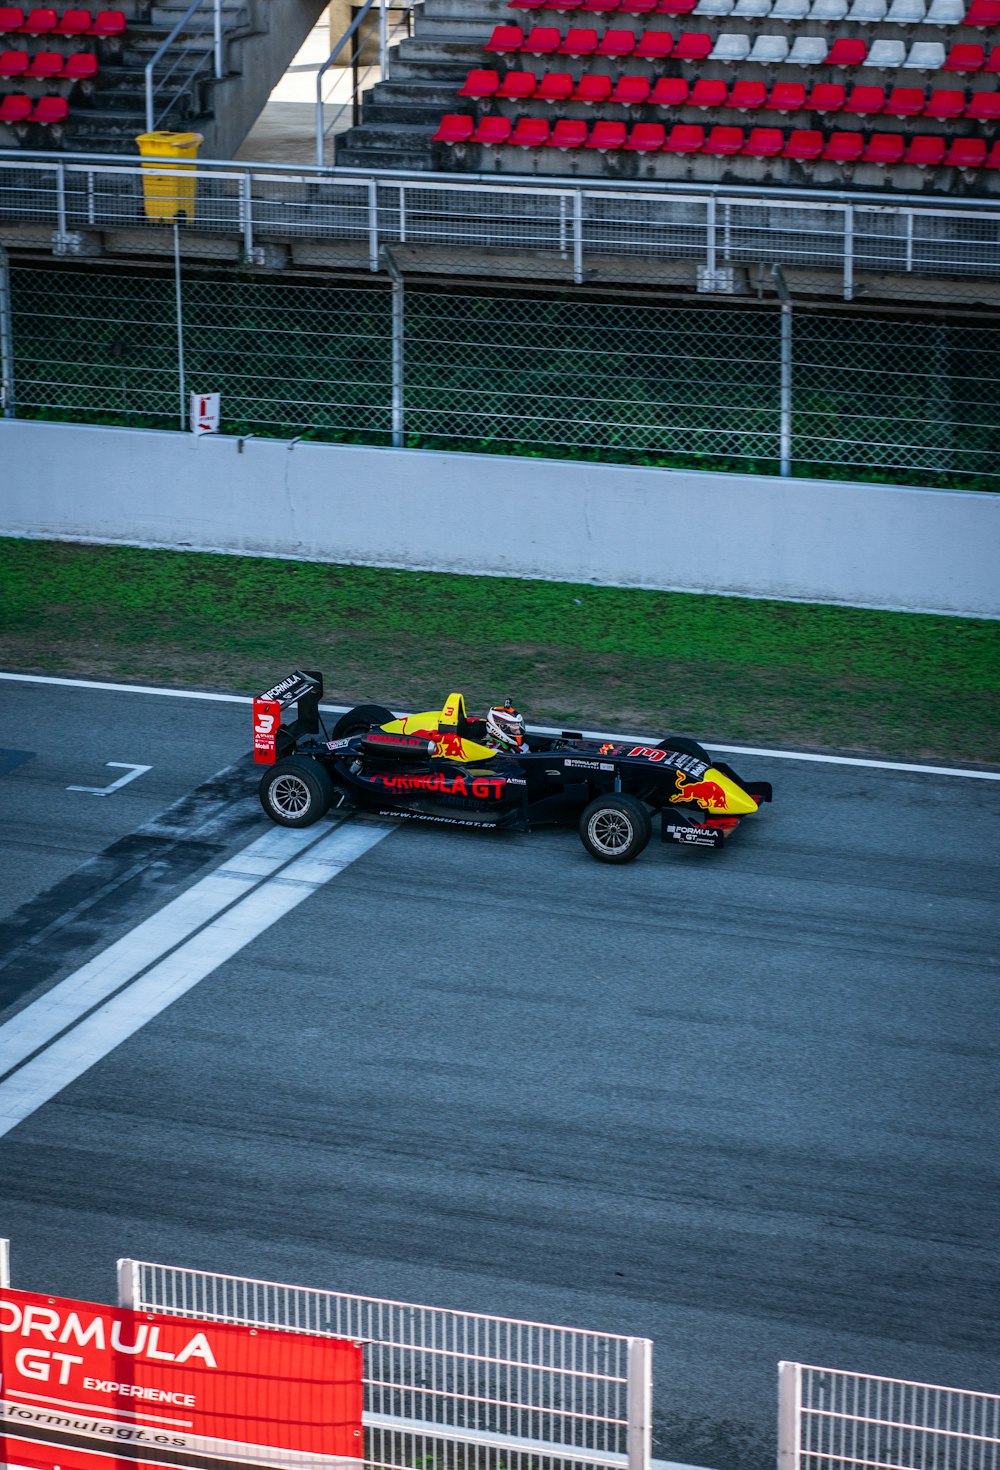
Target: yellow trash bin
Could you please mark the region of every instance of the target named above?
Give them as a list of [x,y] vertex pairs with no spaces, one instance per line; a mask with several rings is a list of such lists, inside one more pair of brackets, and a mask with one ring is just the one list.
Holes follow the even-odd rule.
[[181,214],[190,222],[195,218],[196,173],[192,163],[175,163],[172,167],[164,165],[163,160],[195,160],[204,135],[190,132],[154,131],[139,135],[136,139],[142,158],[142,175],[145,213],[148,219],[171,221]]

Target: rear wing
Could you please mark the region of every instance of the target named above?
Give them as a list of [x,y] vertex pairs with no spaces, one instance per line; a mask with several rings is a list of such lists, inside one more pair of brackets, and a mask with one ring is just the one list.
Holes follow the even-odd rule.
[[[293,749],[298,736],[304,734],[318,734],[320,730],[319,703],[323,693],[323,678],[319,672],[296,670],[267,692],[253,699],[254,760],[258,763],[273,764]],[[296,718],[283,724],[282,714],[292,703],[297,705]]]

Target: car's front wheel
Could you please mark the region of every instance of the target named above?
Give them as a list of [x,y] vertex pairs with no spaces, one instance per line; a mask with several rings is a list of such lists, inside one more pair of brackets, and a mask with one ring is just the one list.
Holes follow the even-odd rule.
[[259,788],[260,800],[264,810],[273,821],[283,826],[297,828],[308,827],[320,819],[329,808],[335,794],[333,782],[325,768],[316,761],[304,756],[290,756],[278,762],[262,777]]
[[584,847],[596,860],[608,863],[624,863],[634,860],[648,844],[652,833],[652,821],[648,810],[637,798],[628,795],[616,794],[598,797],[586,807],[580,819],[579,832]]

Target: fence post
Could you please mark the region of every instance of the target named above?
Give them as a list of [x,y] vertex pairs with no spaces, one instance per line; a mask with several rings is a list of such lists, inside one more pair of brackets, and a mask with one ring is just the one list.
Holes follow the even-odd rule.
[[5,1290],[10,1288],[9,1251],[9,1240],[5,1238],[0,1238],[0,1289]]
[[392,282],[391,394],[392,447],[402,447],[404,436],[404,310],[405,306],[403,278],[388,248],[382,245],[381,256]]
[[714,280],[716,269],[716,222],[717,202],[716,197],[713,193],[707,201],[706,224],[706,270],[710,280]]
[[843,291],[844,299],[848,301],[853,300],[854,250],[854,211],[853,206],[847,204],[844,208],[844,280]]
[[576,190],[573,196],[573,268],[574,284],[582,284],[583,280],[583,196],[581,190]]
[[8,256],[4,247],[0,245],[0,408],[5,419],[15,417],[14,352],[11,295],[11,281]]
[[781,1360],[778,1366],[778,1470],[800,1470],[801,1458],[801,1364]]
[[253,244],[253,179],[248,169],[241,177],[240,182],[244,256],[248,261],[252,258]]
[[118,1303],[119,1307],[130,1309],[134,1309],[139,1298],[138,1281],[138,1263],[130,1258],[120,1258],[117,1263]]
[[175,286],[176,321],[180,411],[179,420],[181,432],[185,429],[187,413],[186,384],[184,354],[184,341],[179,232],[176,216],[173,221],[174,237]]
[[791,472],[792,442],[792,302],[779,264],[773,263],[772,272],[781,302],[780,311],[780,409],[779,432],[779,472],[782,477],[788,477]]
[[217,80],[223,78],[223,52],[222,33],[221,0],[214,0],[214,41],[215,63],[215,76]]
[[369,265],[371,271],[376,272],[379,268],[378,208],[377,181],[374,177],[369,179],[368,184],[369,246]]
[[628,1441],[627,1448],[628,1470],[650,1470],[652,1442],[651,1432],[652,1368],[652,1341],[645,1338],[630,1338],[628,1350]]

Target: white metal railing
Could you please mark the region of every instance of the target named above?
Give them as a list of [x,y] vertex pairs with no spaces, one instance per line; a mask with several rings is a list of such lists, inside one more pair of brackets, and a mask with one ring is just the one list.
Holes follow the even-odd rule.
[[996,1470],[1000,1460],[1000,1395],[977,1392],[786,1362],[779,1363],[779,1470]]
[[[187,10],[177,22],[145,67],[145,107],[147,132],[153,131],[170,113],[184,92],[191,89],[202,71],[206,70],[210,61],[214,61],[214,75],[217,80],[223,76],[222,0],[193,0]],[[211,52],[207,51],[199,44],[207,33],[206,20],[210,20],[213,40]],[[157,79],[156,68],[173,49],[173,55],[165,71]],[[185,31],[189,33],[186,42],[178,44]],[[192,24],[197,13],[202,24]]]
[[[359,95],[371,82],[375,73],[380,81],[389,79],[390,47],[410,33],[412,12],[422,0],[399,0],[390,5],[387,0],[365,0],[364,4],[342,35],[317,73],[315,106],[316,166],[323,169],[326,162],[326,139],[337,133],[339,121],[348,107],[354,108]],[[331,118],[326,118],[332,95],[327,89],[327,74],[337,63],[346,45],[360,31],[363,38],[360,48],[352,48],[352,65],[362,63],[348,98],[338,102]],[[377,58],[364,59],[365,48],[370,48],[370,37],[364,37],[363,22],[376,4],[378,12]],[[389,22],[388,11],[404,11],[405,19]]]
[[647,1339],[600,1333],[125,1260],[119,1262],[119,1304],[142,1310],[343,1337],[365,1343],[364,1408],[367,1465],[391,1470],[438,1461],[472,1470],[485,1470],[502,1462],[509,1470],[568,1469],[649,1470],[651,1453],[651,1342]]
[[[382,245],[424,248],[460,272],[465,258],[482,275],[484,252],[529,253],[532,277],[583,282],[588,268],[617,261],[637,282],[675,260],[701,261],[711,282],[723,267],[756,268],[763,261],[789,269],[838,273],[843,298],[852,299],[859,270],[898,278],[1000,278],[1000,201],[931,202],[913,196],[889,202],[879,195],[851,197],[824,191],[760,191],[736,186],[630,185],[474,177],[211,162],[194,168],[198,206],[185,231],[237,236],[251,262],[257,249],[301,239],[355,244],[371,272],[380,270]],[[82,248],[87,230],[162,228],[143,215],[141,168],[135,163],[100,155],[43,155],[3,149],[0,153],[0,221],[51,225],[55,254],[71,254]]]

